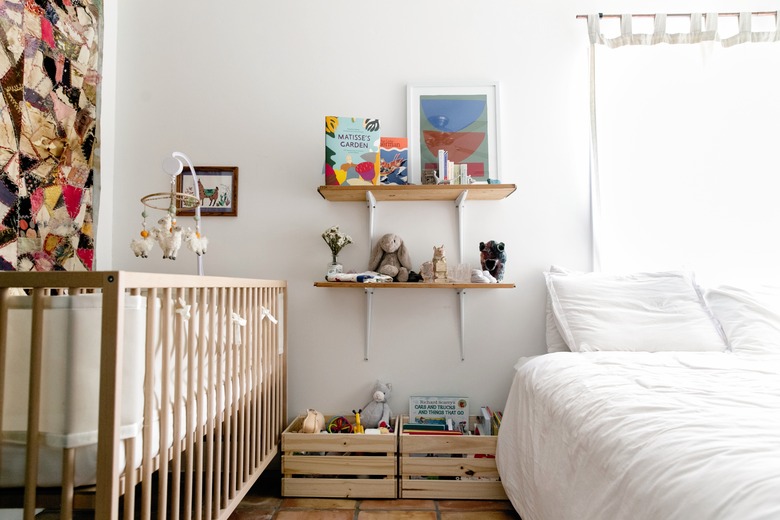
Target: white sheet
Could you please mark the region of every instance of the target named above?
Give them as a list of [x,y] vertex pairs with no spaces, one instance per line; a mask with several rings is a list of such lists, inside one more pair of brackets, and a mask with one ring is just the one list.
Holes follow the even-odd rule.
[[685,519],[780,519],[780,356],[709,352],[594,352],[590,353],[554,353],[520,361],[505,408],[497,445],[497,465],[507,494],[524,520]]

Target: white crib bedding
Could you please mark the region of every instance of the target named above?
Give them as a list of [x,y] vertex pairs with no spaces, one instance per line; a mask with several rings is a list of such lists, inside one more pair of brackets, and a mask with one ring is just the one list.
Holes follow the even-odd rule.
[[[41,435],[38,480],[40,486],[59,486],[61,482],[62,448],[75,448],[75,486],[94,484],[96,475],[99,369],[101,299],[97,293],[69,296],[45,297],[40,427]],[[9,323],[15,323],[8,332],[2,438],[0,442],[0,487],[24,486],[24,481],[30,352],[31,309],[32,297],[12,295],[9,299]],[[122,409],[120,419],[120,439],[136,438],[136,450],[132,467],[140,467],[142,454],[143,397],[146,321],[146,297],[126,295],[125,304],[122,374]],[[262,380],[259,371],[257,383],[250,378],[243,382],[240,376],[233,379],[235,390],[228,395],[217,395],[215,388],[218,379],[225,384],[227,367],[223,364],[220,374],[214,369],[208,385],[208,362],[216,363],[213,353],[210,359],[203,357],[197,368],[196,396],[201,391],[200,380],[208,389],[213,405],[213,417],[220,417],[229,399],[234,406]],[[160,415],[162,397],[162,336],[159,332],[159,322],[152,325],[154,331],[155,359],[154,421],[151,426],[155,456],[159,453]],[[168,358],[168,432],[165,445],[171,447],[173,438],[172,420],[176,395],[174,374],[175,354],[172,350]],[[184,404],[189,394],[188,375],[189,356],[185,354],[178,364],[181,371],[180,392]],[[194,412],[188,429],[183,409],[180,424],[182,437],[195,428],[198,415]],[[201,402],[200,416],[204,424],[208,417],[208,399]],[[124,442],[120,444],[119,468],[125,468]],[[205,339],[217,332],[207,322]],[[166,342],[171,346],[174,342],[172,329]],[[222,329],[230,325],[223,318]],[[158,312],[162,307],[158,301],[155,306]],[[185,336],[190,333],[185,323]],[[219,347],[224,352],[224,341]]]
[[524,520],[681,519],[780,519],[780,355],[739,355],[727,352],[590,352],[549,354],[519,361],[505,408],[497,445],[497,465],[507,494]]

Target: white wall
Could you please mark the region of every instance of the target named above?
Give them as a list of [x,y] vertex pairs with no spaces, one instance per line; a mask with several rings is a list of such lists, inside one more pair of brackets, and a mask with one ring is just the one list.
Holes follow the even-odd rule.
[[[587,168],[587,51],[584,22],[575,19],[576,13],[625,11],[625,2],[493,0],[489,3],[463,0],[330,1],[234,2],[225,5],[199,0],[134,0],[121,2],[118,29],[112,259],[98,263],[118,269],[195,273],[195,258],[184,252],[176,262],[135,259],[127,245],[140,229],[141,195],[168,189],[159,164],[173,149],[188,153],[196,165],[237,165],[240,170],[239,217],[203,219],[211,245],[205,260],[206,274],[289,280],[289,414],[296,414],[311,406],[327,412],[344,412],[364,405],[377,378],[393,382],[395,390],[390,402],[395,413],[406,412],[409,394],[454,394],[470,396],[474,405],[503,406],[516,359],[544,351],[544,290],[541,272],[552,263],[588,270],[591,254]],[[365,269],[368,257],[366,206],[327,202],[315,191],[323,181],[323,121],[326,114],[380,117],[383,135],[406,135],[406,84],[417,82],[441,83],[499,81],[501,86],[501,179],[519,186],[515,195],[497,203],[471,202],[466,208],[466,262],[478,263],[478,241],[496,239],[508,244],[507,280],[517,283],[517,289],[467,292],[466,361],[459,361],[456,292],[435,290],[379,290],[375,295],[371,360],[364,362],[365,298],[361,291],[313,288],[313,281],[322,279],[330,251],[319,236],[330,225],[339,225],[356,240],[339,256],[347,268]],[[407,241],[415,265],[429,259],[433,244],[444,243],[454,256],[457,250],[453,204],[402,202],[379,205],[376,233],[397,232]],[[634,12],[669,10],[738,10],[727,2],[632,2]],[[778,9],[777,2],[740,2],[739,9]]]

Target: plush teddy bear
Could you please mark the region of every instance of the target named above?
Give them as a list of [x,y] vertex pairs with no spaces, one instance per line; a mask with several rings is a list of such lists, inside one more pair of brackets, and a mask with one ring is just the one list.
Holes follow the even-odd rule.
[[392,384],[377,381],[372,396],[372,400],[364,406],[361,415],[361,422],[365,428],[371,428],[390,427],[391,415],[390,407],[387,401],[392,389]]
[[400,282],[404,282],[408,281],[409,272],[412,268],[412,266],[408,252],[401,238],[395,234],[389,233],[381,237],[374,246],[369,263],[368,269],[391,277],[396,281]]
[[479,243],[481,267],[483,271],[487,271],[496,281],[501,282],[504,276],[505,266],[507,259],[504,242],[491,241]]

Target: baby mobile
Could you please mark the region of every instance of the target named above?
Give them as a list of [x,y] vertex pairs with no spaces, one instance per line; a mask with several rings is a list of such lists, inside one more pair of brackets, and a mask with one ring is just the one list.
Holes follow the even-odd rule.
[[[201,235],[201,224],[200,201],[195,195],[175,191],[176,177],[183,172],[185,161],[188,166],[193,178],[193,185],[197,186],[197,178],[195,170],[187,156],[179,152],[173,152],[172,156],[163,161],[163,169],[170,178],[170,192],[153,193],[140,198],[143,205],[142,214],[143,219],[140,237],[132,240],[130,246],[136,257],[147,258],[155,243],[159,245],[163,253],[163,258],[175,260],[183,243],[197,255],[198,265],[198,275],[204,275],[203,268],[202,255],[206,253],[208,239]],[[177,203],[179,207],[194,208],[195,212],[194,219],[195,229],[188,228],[184,231],[177,221],[176,214]],[[164,217],[158,219],[157,226],[147,229],[148,208],[167,212]]]

